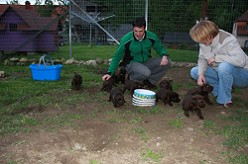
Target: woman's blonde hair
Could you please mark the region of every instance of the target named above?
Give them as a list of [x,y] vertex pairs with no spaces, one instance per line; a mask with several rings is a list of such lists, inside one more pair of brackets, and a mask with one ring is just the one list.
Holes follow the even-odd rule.
[[195,24],[191,29],[189,33],[192,39],[196,42],[203,42],[214,38],[214,37],[218,35],[219,31],[219,30],[218,26],[214,23],[208,20],[201,20]]

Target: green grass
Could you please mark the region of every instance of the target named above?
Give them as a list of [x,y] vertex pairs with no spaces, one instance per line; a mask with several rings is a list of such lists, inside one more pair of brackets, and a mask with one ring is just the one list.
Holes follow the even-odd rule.
[[47,119],[42,120],[41,124],[46,127],[48,127],[48,130],[55,129],[57,129],[57,131],[59,127],[66,126],[70,126],[74,125],[73,122],[73,120],[82,120],[82,116],[78,114],[66,113],[65,114],[61,114],[56,116],[45,118]]
[[[72,56],[70,56],[69,45],[64,45],[66,46],[62,46],[55,52],[48,53],[52,58],[53,59],[70,59],[71,57],[75,59],[76,60],[82,60],[86,61],[87,60],[99,58],[102,59],[111,59],[117,47],[117,45],[106,45],[96,46],[90,47],[86,45],[73,45],[72,50]],[[173,61],[196,62],[198,53],[196,50],[183,50],[177,49],[167,48],[168,53],[172,61]],[[22,57],[27,57],[28,59],[32,59],[34,58],[38,60],[42,54],[34,54],[26,56],[26,55],[15,56],[19,58]],[[152,52],[153,56],[158,56],[158,55],[153,49]]]
[[99,162],[96,160],[92,159],[92,161],[91,159],[89,163],[92,164],[101,164],[101,162]]
[[225,126],[222,130],[222,134],[225,138],[224,145],[232,149],[236,149],[242,147],[246,147],[248,142],[248,126],[247,117],[248,115],[246,111],[241,110],[237,110],[230,116],[227,118],[231,121],[238,123],[231,126]]
[[151,161],[157,163],[158,163],[162,160],[163,156],[162,153],[159,153],[155,152],[152,150],[148,148],[147,148],[145,149],[144,149],[142,153],[142,157],[146,160]]
[[203,124],[204,128],[208,128],[207,129],[215,131],[217,129],[215,129],[217,125],[217,123],[211,120],[205,120]]
[[229,156],[235,156],[233,158],[229,158],[228,162],[232,164],[246,164],[248,160],[248,156],[247,153],[241,153],[237,155],[232,155],[232,154]]
[[145,107],[135,107],[137,108],[137,112],[139,113],[146,114],[155,114],[161,111],[161,109],[156,106],[151,106],[149,109],[149,110]]
[[148,141],[149,138],[148,133],[146,129],[142,127],[136,127],[132,129],[134,130],[134,132],[139,135],[140,139],[144,141]]
[[169,125],[176,128],[183,128],[184,123],[182,119],[174,119],[169,121]]
[[[71,80],[74,72],[80,73],[84,78],[84,87],[85,89],[93,87],[97,85],[101,85],[101,80],[98,75],[94,74],[91,70],[95,70],[91,67],[79,67],[75,65],[72,66],[64,65],[61,74],[61,80],[57,81],[51,81],[47,82],[43,81],[33,81],[28,66],[4,66],[0,68],[5,70],[6,80],[2,80],[0,90],[1,95],[0,100],[1,107],[0,108],[0,134],[11,133],[17,132],[21,130],[25,129],[26,126],[34,126],[38,124],[44,124],[40,121],[34,120],[31,115],[26,115],[25,111],[34,109],[45,108],[60,110],[66,108],[73,109],[78,102],[82,102],[89,101],[95,102],[103,96],[99,95],[95,95],[95,99],[90,98],[88,95],[90,93],[78,93],[70,94]],[[71,120],[80,119],[72,115],[66,115],[69,117],[65,117],[61,115],[54,118],[48,118],[48,122],[57,124],[58,125],[70,124]]]
[[[106,66],[99,66],[95,67],[91,66],[68,65],[64,65],[61,74],[61,80],[53,82],[35,81],[32,80],[30,70],[28,66],[1,66],[1,70],[5,70],[5,78],[0,81],[0,105],[0,135],[5,135],[13,133],[23,132],[30,133],[33,127],[49,126],[43,130],[51,131],[56,130],[62,126],[74,126],[76,121],[84,119],[83,109],[74,113],[76,109],[76,104],[88,102],[89,106],[91,119],[95,119],[98,113],[105,109],[107,110],[103,112],[107,116],[107,120],[111,123],[126,123],[123,128],[128,125],[132,126],[126,129],[140,136],[141,140],[147,141],[149,138],[149,132],[139,124],[143,122],[146,115],[166,114],[167,110],[162,109],[157,106],[152,107],[147,110],[147,108],[137,107],[136,110],[131,109],[126,111],[117,110],[107,109],[108,103],[101,100],[105,95],[101,92],[89,96],[90,92],[78,92],[71,94],[70,88],[71,84],[71,80],[74,72],[80,73],[83,77],[83,90],[100,87],[102,83],[101,75],[96,72],[108,67]],[[248,131],[248,124],[247,120],[248,114],[246,110],[248,103],[241,100],[238,96],[234,96],[235,105],[237,101],[237,109],[232,111],[232,114],[220,116],[220,120],[231,122],[224,126],[210,120],[204,120],[203,128],[206,131],[216,132],[208,135],[221,135],[225,138],[223,145],[230,150],[229,157],[229,163],[245,163],[248,159],[247,151]],[[83,60],[94,59],[98,57],[104,59],[110,59],[115,50],[116,46],[101,46],[91,47],[78,45],[73,47],[73,57],[78,60]],[[197,57],[197,51],[167,49],[173,61],[186,61],[195,62]],[[39,113],[38,109],[47,109],[53,111],[62,111],[57,116],[52,115],[42,120],[36,118],[32,115]],[[67,46],[63,46],[58,52],[51,54],[53,58],[62,58],[69,59],[69,51]],[[149,159],[158,162],[161,158],[160,153],[154,152],[148,149],[143,155]],[[169,125],[176,128],[183,128],[184,124],[183,120],[177,118],[167,121]],[[174,89],[183,88],[189,88],[193,86],[193,82],[191,83],[181,84],[173,83]],[[29,55],[28,58],[36,57],[38,59],[39,55]],[[66,113],[65,109],[70,109],[71,114]],[[37,109],[29,113],[24,112],[32,109]],[[236,94],[240,93],[243,91],[236,89]],[[91,160],[92,164],[98,161]]]
[[144,120],[140,117],[136,117],[130,120],[132,121],[129,121],[133,124],[137,124],[142,122]]

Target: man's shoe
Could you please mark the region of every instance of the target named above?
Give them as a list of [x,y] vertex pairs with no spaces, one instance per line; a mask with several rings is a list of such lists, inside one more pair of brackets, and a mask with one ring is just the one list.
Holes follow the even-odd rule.
[[128,80],[130,80],[130,74],[128,74],[127,77]]
[[143,84],[146,86],[147,86],[148,89],[156,89],[157,88],[156,85],[152,84],[149,80],[145,80],[144,82],[143,80]]

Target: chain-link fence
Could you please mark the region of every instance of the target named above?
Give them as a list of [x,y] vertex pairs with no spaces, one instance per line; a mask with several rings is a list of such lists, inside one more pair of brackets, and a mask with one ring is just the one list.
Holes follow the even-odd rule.
[[[71,9],[72,35],[72,39],[73,43],[85,43],[90,45],[95,44],[97,45],[102,44],[111,44],[118,43],[118,40],[126,33],[132,29],[131,23],[136,16],[144,16],[147,18],[148,30],[154,31],[161,39],[165,44],[182,45],[194,44],[188,34],[189,29],[195,24],[196,20],[207,18],[217,23],[219,27],[232,33],[233,31],[233,27],[238,20],[240,18],[246,14],[245,19],[241,22],[246,22],[246,26],[244,26],[246,33],[244,32],[241,37],[247,35],[248,9],[248,1],[234,1],[221,0],[217,2],[203,0],[199,1],[187,0],[169,0],[163,1],[155,0],[151,1],[145,0],[119,0],[117,1],[109,0],[87,1],[75,0],[71,0]],[[244,41],[248,39],[247,37],[239,41],[244,48]]]
[[107,44],[118,44],[120,38],[126,33],[132,30],[131,24],[134,18],[138,16],[143,16],[147,18],[148,29],[156,33],[164,44],[184,47],[195,44],[189,36],[188,31],[194,25],[197,20],[206,18],[215,22],[219,27],[236,35],[242,47],[248,47],[248,0],[221,0],[217,1],[203,0],[114,0],[69,0],[57,5],[48,4],[46,5],[32,5],[29,1],[24,5],[18,5],[0,4],[0,53],[6,52],[10,53],[23,52],[56,51],[61,46],[68,44],[106,45]]

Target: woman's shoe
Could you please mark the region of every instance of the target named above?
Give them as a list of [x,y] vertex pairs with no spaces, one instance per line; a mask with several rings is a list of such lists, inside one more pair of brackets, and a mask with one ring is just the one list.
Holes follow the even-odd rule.
[[232,105],[232,101],[227,102],[229,103],[221,104],[221,106],[223,106],[224,108],[228,108]]

